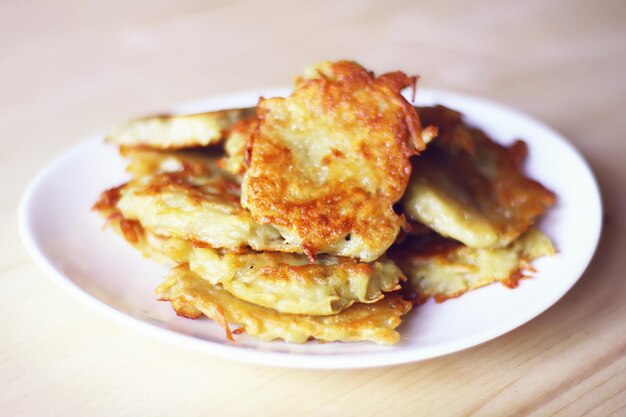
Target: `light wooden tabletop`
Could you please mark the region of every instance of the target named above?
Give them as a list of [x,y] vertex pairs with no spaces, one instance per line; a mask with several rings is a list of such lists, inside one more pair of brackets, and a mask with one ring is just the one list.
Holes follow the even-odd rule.
[[[563,415],[626,416],[626,140],[626,7],[623,1],[548,0],[512,1],[317,1],[136,1],[132,2],[31,0],[0,2],[0,231],[0,415],[130,415],[329,415]],[[598,253],[580,282],[554,307],[517,330],[473,349],[432,360],[397,367],[350,371],[307,371],[280,369],[229,362],[175,348],[114,323],[81,304],[51,283],[28,257],[18,239],[16,211],[24,187],[43,165],[88,135],[128,118],[176,103],[247,88],[285,84],[306,65],[324,59],[352,58],[377,71],[400,69],[423,76],[419,85],[450,89],[484,96],[517,108],[544,121],[568,137],[590,162],[602,187],[605,209],[605,225]]]

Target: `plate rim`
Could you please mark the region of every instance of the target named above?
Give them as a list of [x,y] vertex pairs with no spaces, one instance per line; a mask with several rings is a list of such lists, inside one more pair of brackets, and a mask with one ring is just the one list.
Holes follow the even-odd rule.
[[[18,211],[18,231],[24,247],[37,266],[62,289],[82,303],[116,322],[168,343],[185,349],[239,362],[285,368],[308,369],[361,369],[404,364],[438,357],[465,350],[495,339],[520,327],[546,311],[557,303],[578,281],[588,268],[596,252],[602,231],[603,204],[599,184],[589,164],[578,149],[565,137],[539,120],[516,109],[489,99],[441,89],[420,88],[419,92],[435,96],[443,103],[450,99],[476,103],[491,108],[496,107],[527,123],[531,123],[559,139],[562,144],[567,146],[593,184],[593,203],[597,206],[598,215],[594,222],[594,234],[587,257],[577,272],[577,277],[546,305],[523,316],[513,323],[494,327],[477,335],[446,343],[436,349],[421,348],[421,354],[410,349],[393,351],[393,346],[388,350],[371,353],[312,355],[301,353],[273,352],[250,348],[239,348],[229,343],[220,343],[192,336],[178,331],[157,326],[132,315],[121,311],[92,295],[56,268],[47,258],[44,252],[37,243],[28,216],[39,184],[55,169],[83,149],[102,141],[104,132],[91,135],[55,157],[30,181],[20,200]],[[174,112],[181,112],[183,108],[220,102],[238,96],[257,95],[261,92],[279,94],[290,90],[286,87],[273,87],[237,91],[166,107]]]

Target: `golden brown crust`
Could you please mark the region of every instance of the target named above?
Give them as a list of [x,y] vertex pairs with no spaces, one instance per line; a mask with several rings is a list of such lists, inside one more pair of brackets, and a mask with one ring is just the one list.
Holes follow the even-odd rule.
[[240,121],[230,129],[226,136],[224,149],[227,155],[218,162],[220,167],[234,175],[238,175],[242,176],[245,172],[247,168],[245,162],[250,138],[257,127],[257,122],[256,118],[251,118]]
[[[197,319],[201,317],[203,313],[195,307],[193,302],[184,297],[181,296],[167,300],[163,299],[159,301],[170,301],[173,309],[176,313],[179,316],[191,319]],[[232,335],[229,334],[227,329],[227,338],[232,341]]]
[[239,200],[240,184],[221,174],[198,176],[189,175],[185,172],[171,172],[140,178],[132,181],[123,187],[117,207],[126,218],[139,221],[143,226],[162,236],[178,238],[198,243],[203,243],[211,247],[239,251],[250,247],[257,250],[271,250],[285,252],[297,252],[302,250],[297,246],[288,244],[273,226],[257,224],[248,212],[242,208]]
[[92,206],[92,210],[97,211],[103,213],[107,216],[114,213],[118,211],[116,207],[121,197],[121,192],[126,184],[124,184],[108,189],[102,192],[99,197],[95,204]]
[[[282,339],[294,343],[303,343],[312,338],[325,341],[372,341],[377,343],[392,344],[399,340],[399,334],[394,329],[401,324],[401,317],[411,310],[411,303],[404,300],[396,294],[388,294],[383,299],[371,304],[355,304],[337,314],[326,316],[319,316],[281,313],[269,308],[259,306],[236,298],[227,291],[200,278],[189,270],[187,265],[181,265],[172,270],[166,281],[157,288],[159,299],[165,301],[175,300],[172,306],[178,314],[185,316],[198,310],[218,323],[225,329],[227,337],[232,341],[233,335],[243,331],[262,340]],[[230,331],[229,323],[244,326],[235,333]]]
[[[206,314],[224,328],[229,341],[242,331],[263,340],[281,339],[301,344],[313,338],[323,341],[369,341],[392,344],[400,338],[395,328],[413,305],[398,294],[399,285],[420,303],[430,296],[439,302],[498,280],[511,288],[531,270],[530,260],[554,251],[549,239],[529,225],[555,201],[553,193],[523,175],[522,166],[528,150],[521,140],[506,148],[493,142],[480,131],[464,124],[461,114],[440,106],[420,109],[426,129],[422,130],[418,112],[400,95],[402,89],[415,86],[416,78],[397,71],[377,77],[354,62],[343,61],[312,66],[296,80],[294,93],[287,98],[260,99],[257,109],[235,109],[191,115],[161,116],[133,121],[108,138],[120,146],[120,153],[131,161],[127,171],[134,177],[130,183],[105,191],[93,208],[107,217],[107,224],[144,255],[176,267],[157,290],[161,300],[169,301],[178,315],[194,319]],[[431,223],[419,216],[423,210],[408,210],[422,186],[431,190]],[[478,249],[435,235],[431,230],[462,240],[439,222],[450,214],[458,216],[447,224],[473,237]],[[419,158],[412,159],[440,130],[440,138]],[[225,141],[226,157],[218,160],[220,148],[211,145]],[[241,325],[231,332],[229,323]]]
[[[243,249],[238,253],[218,251],[201,242],[158,235],[149,229],[145,229],[138,221],[126,219],[116,206],[117,192],[113,189],[104,192],[95,207],[107,220],[106,224],[146,256],[168,265],[189,264],[192,271],[213,284],[219,284],[238,298],[285,313],[325,315],[336,314],[357,302],[372,303],[383,298],[383,293],[399,289],[398,282],[405,278],[395,264],[386,258],[370,264],[361,263],[353,259],[322,255],[312,264],[304,255],[275,252],[257,252]],[[188,311],[188,305],[184,304],[177,311]],[[193,312],[184,313],[189,316]]]
[[96,211],[106,219],[104,227],[111,229],[126,240],[130,244],[141,252],[144,256],[170,266],[189,261],[190,253],[195,245],[193,242],[188,242],[178,239],[172,239],[162,236],[156,234],[146,230],[139,221],[125,218],[118,208],[117,203],[120,198],[120,193],[127,184],[124,184],[117,187],[104,191],[92,209]]
[[229,129],[240,120],[254,115],[255,109],[228,109],[202,113],[182,115],[159,115],[132,120],[114,131],[106,138],[107,141],[118,145],[130,147],[137,146],[148,146],[155,149],[172,150],[215,144],[221,142],[224,136],[224,132]]
[[198,183],[194,183],[190,176],[183,172],[174,172],[156,175],[151,177],[147,183],[136,191],[136,195],[154,196],[173,191],[180,192],[190,199],[200,204],[212,197],[219,200],[222,203],[232,206],[233,210],[243,211],[239,206],[239,194],[240,186],[235,182],[227,178],[221,176],[205,177],[198,177],[204,181]]
[[399,289],[398,281],[406,279],[394,263],[385,258],[372,263],[361,263],[353,259],[322,255],[311,264],[304,255],[273,252],[217,253],[213,249],[194,249],[189,260],[190,269],[213,284],[220,284],[228,291],[240,299],[285,313],[321,315],[330,315],[335,314],[356,303],[372,303],[383,298],[384,293]]
[[[358,257],[365,260],[376,259],[393,242],[400,228],[401,220],[391,207],[403,194],[411,172],[409,157],[423,148],[420,123],[415,111],[399,93],[402,88],[412,86],[415,79],[400,73],[390,73],[377,78],[358,65],[350,62],[324,63],[311,73],[317,78],[300,78],[291,97],[261,100],[257,108],[258,126],[250,142],[250,165],[243,182],[242,203],[258,222],[275,224],[293,237],[310,256],[338,245],[351,246],[341,255]],[[348,245],[341,241],[349,237],[355,241]]]
[[465,124],[460,113],[441,106],[418,108],[423,123],[437,126],[439,135],[422,155],[414,160],[412,177],[402,203],[403,210],[410,219],[424,223],[441,234],[461,241],[471,247],[501,247],[507,245],[530,227],[538,216],[555,203],[555,195],[539,183],[527,177],[522,171],[522,165],[527,152],[526,145],[520,140],[507,148],[491,140],[481,131]]
[[507,246],[502,248],[482,249],[470,248],[457,241],[445,238],[433,233],[410,237],[399,245],[395,245],[388,253],[389,257],[395,261],[409,279],[404,286],[407,297],[420,304],[432,297],[438,302],[457,297],[469,291],[498,281],[510,288],[515,288],[520,280],[535,272],[529,262],[539,257],[554,254],[554,249],[548,237],[536,229],[532,228]]
[[218,162],[222,154],[218,149],[212,148],[188,148],[184,150],[173,151],[156,149],[145,146],[130,147],[126,146],[120,146],[119,151],[121,156],[129,162],[125,170],[135,178],[171,172],[183,172],[189,175],[196,176],[210,175],[216,171],[219,171]]

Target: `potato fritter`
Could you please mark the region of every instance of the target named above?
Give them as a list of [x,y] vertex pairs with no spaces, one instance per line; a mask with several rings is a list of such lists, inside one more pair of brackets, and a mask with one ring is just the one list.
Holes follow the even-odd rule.
[[521,236],[506,247],[487,249],[470,248],[456,241],[444,238],[434,233],[410,238],[390,251],[389,255],[408,277],[407,286],[411,294],[421,302],[431,297],[439,302],[462,295],[466,292],[498,281],[511,288],[516,287],[519,280],[525,276],[522,272],[533,272],[529,262],[541,256],[553,256],[555,251],[549,238],[535,228],[531,228]]
[[411,179],[402,203],[403,212],[411,219],[425,224],[440,234],[460,241],[471,247],[481,248],[506,246],[531,226],[536,218],[555,203],[555,195],[539,183],[528,178],[522,171],[521,166],[526,155],[526,145],[520,141],[508,148],[494,142],[481,131],[464,124],[460,113],[441,106],[429,108],[418,108],[422,121],[438,127],[439,135],[422,155],[414,161]]
[[[158,174],[176,172],[184,172],[194,176],[211,175],[218,171],[225,174],[218,166],[221,153],[213,149],[205,148],[192,148],[176,151],[162,150],[141,146],[143,147],[120,147],[120,155],[129,161],[125,170],[135,178],[145,177]],[[225,175],[230,179],[237,180],[236,176]]]
[[[247,248],[259,251],[272,251],[288,253],[304,253],[303,248],[290,242],[275,225],[257,223],[248,211],[242,208],[240,202],[240,178],[216,167],[216,159],[206,156],[200,152],[184,151],[159,151],[134,148],[125,153],[130,159],[129,169],[136,178],[118,190],[120,197],[118,208],[127,220],[138,220],[145,227],[164,237],[174,237],[189,240],[215,248],[239,252]],[[337,248],[329,248],[329,254],[334,255],[331,251]],[[177,167],[183,170],[172,172]]]
[[[173,268],[156,291],[160,300],[169,301],[178,315],[194,319],[205,315],[224,328],[228,339],[244,331],[259,339],[303,343],[314,338],[323,341],[370,341],[391,345],[400,339],[396,329],[413,305],[432,297],[439,302],[498,281],[511,288],[533,271],[530,262],[538,257],[555,253],[550,239],[532,226],[536,218],[556,202],[554,194],[521,172],[527,149],[523,141],[506,148],[492,141],[483,132],[465,124],[461,114],[442,106],[415,108],[400,94],[406,87],[415,87],[416,78],[397,71],[377,76],[352,61],[324,62],[306,69],[296,80],[293,93],[285,98],[260,98],[256,108],[222,110],[196,114],[157,116],[131,121],[107,137],[129,161],[127,169],[133,180],[104,192],[93,208],[107,218],[107,225],[145,255]],[[438,133],[439,138],[418,156]],[[229,325],[241,326],[232,332]]]
[[275,225],[290,243],[300,246],[311,257],[321,251],[368,261],[377,259],[396,239],[402,220],[391,207],[402,197],[410,175],[409,157],[424,148],[421,126],[416,111],[400,94],[401,89],[414,85],[415,79],[399,72],[385,74],[377,77],[353,62],[325,62],[306,71],[307,78],[298,78],[293,94],[286,98],[261,99],[257,108],[258,128],[251,138],[249,165],[242,186],[242,203],[259,223]]
[[139,221],[124,218],[117,205],[121,197],[121,193],[126,185],[122,185],[103,191],[98,200],[94,205],[92,209],[96,211],[106,219],[105,227],[111,229],[126,240],[130,244],[137,249],[146,257],[154,260],[168,266],[174,266],[179,264],[188,262],[194,245],[184,240],[164,237],[146,230]]
[[239,205],[240,185],[220,174],[199,176],[193,176],[183,172],[173,172],[143,178],[131,181],[120,190],[120,197],[117,207],[126,219],[139,221],[142,225],[157,234],[166,237],[174,237],[208,245],[214,248],[222,248],[237,252],[250,246],[256,250],[297,251],[297,247],[288,245],[272,225],[262,225],[255,222],[250,214]]
[[394,329],[401,324],[401,317],[411,309],[411,303],[394,294],[387,295],[383,299],[371,304],[355,304],[337,314],[325,316],[304,315],[281,313],[269,308],[259,306],[239,299],[217,285],[213,285],[190,271],[186,265],[181,265],[171,271],[165,282],[157,288],[157,293],[162,301],[170,301],[176,313],[184,317],[197,318],[201,313],[212,319],[224,328],[229,339],[234,340],[228,324],[242,325],[245,332],[261,340],[271,340],[280,339],[294,343],[303,343],[312,338],[324,341],[371,341],[384,344],[395,344],[401,336]]
[[253,116],[255,109],[230,109],[187,115],[165,115],[142,118],[131,121],[117,129],[107,137],[107,141],[122,146],[147,146],[159,149],[177,149],[200,146],[205,146],[220,142],[223,138],[223,132],[231,127],[240,120]]
[[305,255],[280,253],[276,252],[221,253],[209,248],[195,248],[191,254],[189,265],[191,270],[213,284],[220,284],[232,294],[241,299],[262,306],[272,308],[280,312],[298,314],[325,315],[336,314],[357,302],[364,303],[372,303],[383,298],[383,293],[399,289],[399,280],[404,277],[396,265],[388,259],[384,258],[372,263],[362,263],[350,258],[340,258],[328,255],[320,255],[312,264]]
[[224,144],[224,149],[227,155],[219,161],[219,166],[234,175],[242,176],[245,172],[247,168],[245,164],[245,155],[250,137],[256,129],[258,124],[256,119],[245,119],[236,124],[227,134]]
[[115,188],[104,192],[94,208],[107,218],[107,224],[146,256],[170,266],[189,262],[191,270],[213,284],[220,284],[231,293],[241,299],[282,312],[297,314],[327,315],[338,313],[356,302],[371,303],[383,298],[383,293],[399,289],[399,281],[405,278],[397,266],[386,257],[374,263],[361,263],[353,259],[321,255],[312,264],[305,255],[274,252],[264,252],[244,251],[233,253],[214,250],[182,239],[162,237],[143,227],[138,221],[125,219],[116,207],[120,197],[119,189]]

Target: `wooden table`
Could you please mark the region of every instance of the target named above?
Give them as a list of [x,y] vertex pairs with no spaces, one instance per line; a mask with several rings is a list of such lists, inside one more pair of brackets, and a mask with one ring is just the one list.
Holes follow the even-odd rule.
[[[326,415],[563,415],[626,416],[626,140],[626,23],[626,7],[623,1],[435,1],[424,4],[406,0],[349,2],[157,1],[118,2],[29,0],[0,3],[0,186],[0,415],[116,415]],[[238,364],[180,350],[118,325],[83,306],[52,284],[27,256],[17,237],[16,208],[27,182],[47,162],[88,135],[130,117],[176,103],[239,89],[285,84],[306,65],[324,59],[352,58],[377,71],[400,69],[423,76],[419,85],[457,90],[492,98],[538,117],[567,136],[590,161],[602,188],[605,207],[605,226],[598,253],[580,282],[554,307],[517,330],[473,349],[424,362],[388,368],[350,371],[301,371]]]

